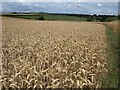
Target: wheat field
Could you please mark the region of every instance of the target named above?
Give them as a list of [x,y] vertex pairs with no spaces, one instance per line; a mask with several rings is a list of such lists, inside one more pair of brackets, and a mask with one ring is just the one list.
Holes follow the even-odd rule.
[[106,39],[105,28],[101,23],[101,25],[96,23],[86,22],[78,22],[56,21],[42,21],[28,20],[12,18],[3,17],[2,28],[2,77],[0,80],[3,88],[23,88],[27,89],[34,88],[92,88],[96,88],[101,87],[101,78],[107,71],[107,63],[105,51],[106,47]]
[[108,22],[106,24],[113,29],[115,33],[119,33],[120,35],[118,27],[119,21],[117,19],[116,21]]

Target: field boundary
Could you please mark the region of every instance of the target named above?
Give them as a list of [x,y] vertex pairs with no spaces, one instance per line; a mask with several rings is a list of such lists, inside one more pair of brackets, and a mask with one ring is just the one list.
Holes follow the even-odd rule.
[[[2,17],[0,17],[0,80],[2,76]],[[0,90],[1,90],[1,82],[0,84]]]
[[102,87],[105,88],[118,88],[119,86],[119,76],[120,76],[118,72],[118,67],[119,63],[118,59],[119,61],[118,57],[119,53],[118,40],[118,35],[115,34],[113,29],[108,25],[107,24],[103,24],[106,28],[106,32],[107,42],[106,55],[107,53],[108,67],[107,65],[108,69],[108,72],[106,76],[104,77],[103,78],[102,83]]

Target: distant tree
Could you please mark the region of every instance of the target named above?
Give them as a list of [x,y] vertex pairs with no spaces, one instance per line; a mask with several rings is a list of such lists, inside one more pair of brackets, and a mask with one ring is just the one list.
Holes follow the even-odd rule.
[[38,20],[45,20],[43,16],[41,17],[39,17]]
[[120,15],[118,15],[118,19],[120,19]]
[[97,17],[97,15],[95,14],[92,16]]
[[97,20],[101,20],[101,17],[97,16],[96,19]]
[[12,14],[17,14],[17,12],[12,12]]
[[107,19],[106,15],[105,17],[104,15],[100,20],[101,22],[105,22]]
[[87,17],[89,18],[85,21],[93,21],[92,17]]

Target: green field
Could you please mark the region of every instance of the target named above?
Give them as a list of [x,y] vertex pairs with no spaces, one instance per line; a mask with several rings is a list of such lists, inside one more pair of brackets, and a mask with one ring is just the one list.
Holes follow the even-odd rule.
[[33,14],[35,13],[25,14],[13,14],[9,13],[7,14],[2,14],[2,16],[4,16],[18,18],[30,19],[35,20],[58,20],[73,21],[89,21],[104,22],[108,22],[113,21],[118,19],[118,17],[116,16],[108,16],[102,15],[104,16],[100,15],[102,16],[97,15],[99,16],[95,15],[97,16],[93,15],[89,15],[79,14],[56,14],[42,13],[37,13]]
[[80,17],[74,16],[60,15],[43,15],[45,16],[41,15],[3,15],[6,16],[18,18],[31,19],[35,20],[39,20],[39,18],[44,17],[44,20],[61,20],[74,21],[85,21],[88,19],[85,17]]

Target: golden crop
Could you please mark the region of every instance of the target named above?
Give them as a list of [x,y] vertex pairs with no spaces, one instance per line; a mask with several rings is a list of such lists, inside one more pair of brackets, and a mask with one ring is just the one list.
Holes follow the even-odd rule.
[[106,56],[105,52],[106,44],[105,34],[105,30],[104,26],[95,23],[81,22],[76,22],[54,21],[38,21],[18,19],[6,18],[4,16],[3,21],[3,26],[2,51],[3,54],[2,59],[2,66],[3,74],[1,80],[2,86],[5,88],[11,87],[12,88],[27,88],[25,89],[32,88],[75,88],[96,87],[96,88],[100,87],[100,83],[101,77],[107,71],[106,68]]
[[118,31],[119,26],[118,28],[119,21],[113,21],[106,24],[113,29],[115,33],[119,33],[119,29]]

